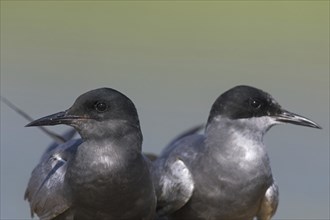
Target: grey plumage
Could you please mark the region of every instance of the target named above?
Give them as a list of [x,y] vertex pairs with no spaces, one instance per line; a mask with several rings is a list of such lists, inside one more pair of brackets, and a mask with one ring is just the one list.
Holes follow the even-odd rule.
[[77,98],[72,107],[65,111],[41,118],[28,124],[27,126],[38,126],[62,124],[73,126],[83,139],[71,140],[61,145],[54,145],[45,152],[37,166],[33,171],[26,192],[25,197],[30,203],[32,214],[36,213],[41,219],[76,219],[80,220],[89,219],[98,219],[117,220],[121,219],[144,220],[150,220],[154,218],[156,201],[154,190],[148,165],[150,162],[141,154],[142,136],[137,113],[134,105],[129,98],[115,90],[107,88],[101,88],[86,93]]
[[261,220],[269,220],[276,211],[278,203],[278,188],[273,178],[268,156],[263,141],[264,135],[272,125],[283,123],[289,123],[317,128],[321,127],[308,119],[285,110],[268,94],[258,89],[247,86],[238,86],[229,90],[220,96],[212,106],[204,134],[194,134],[185,137],[168,146],[154,163],[153,170],[155,187],[158,201],[157,208],[159,216],[168,216],[168,219],[183,220],[248,220],[256,217]]

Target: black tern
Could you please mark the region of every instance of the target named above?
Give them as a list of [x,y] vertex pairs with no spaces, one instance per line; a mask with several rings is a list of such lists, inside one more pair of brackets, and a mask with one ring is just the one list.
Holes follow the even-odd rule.
[[167,146],[160,156],[154,163],[154,181],[157,197],[157,212],[159,216],[168,216],[168,219],[183,220],[251,220],[256,217],[260,220],[269,220],[275,213],[278,205],[279,197],[278,188],[273,178],[269,160],[263,141],[264,134],[275,124],[288,123],[316,128],[321,128],[318,124],[306,118],[285,110],[268,94],[258,89],[248,86],[237,86],[220,95],[212,106],[206,126],[204,134],[194,134],[183,138]]
[[82,139],[70,140],[45,152],[39,163],[33,171],[24,197],[30,202],[31,214],[36,213],[41,220],[57,219],[75,219],[82,220],[86,219],[115,220],[149,220],[154,219],[156,204],[156,198],[149,167],[150,161],[141,153],[142,137],[137,111],[132,101],[122,93],[110,88],[100,88],[86,93],[78,97],[72,107],[65,111],[50,115],[31,122],[27,126],[40,126],[64,124],[74,127],[80,135]]

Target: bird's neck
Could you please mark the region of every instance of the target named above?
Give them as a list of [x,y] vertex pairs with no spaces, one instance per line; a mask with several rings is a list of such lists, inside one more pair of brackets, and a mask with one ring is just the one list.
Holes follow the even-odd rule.
[[108,173],[121,172],[131,165],[137,161],[141,160],[141,155],[142,135],[140,129],[132,127],[127,127],[121,132],[113,132],[111,129],[106,131],[105,134],[101,135],[90,136],[84,140],[82,144],[78,147],[76,155],[73,162],[74,164],[74,168],[78,170],[84,170],[86,164],[89,164],[89,170],[93,172],[99,172],[101,176],[107,177]]
[[116,120],[116,121],[99,122],[95,124],[90,123],[81,128],[79,132],[84,142],[88,143],[88,141],[92,145],[100,147],[100,148],[112,146],[112,148],[119,148],[125,151],[125,150],[129,151],[133,150],[139,152],[141,152],[142,141],[143,139],[141,131],[139,125],[135,125],[131,124],[126,121],[120,121]]
[[106,207],[112,200],[120,198],[122,191],[127,192],[127,189],[122,188],[124,180],[128,184],[137,185],[138,178],[144,175],[141,172],[141,167],[145,168],[144,161],[141,152],[142,135],[139,129],[131,127],[132,128],[125,128],[123,132],[119,132],[107,131],[106,135],[104,135],[86,138],[82,144],[78,146],[77,152],[75,156],[68,166],[66,182],[67,181],[74,195],[74,200],[78,201],[89,206],[91,201],[96,201],[95,204],[101,204]]
[[243,151],[251,151],[255,150],[257,151],[262,150],[259,148],[264,148],[263,139],[265,132],[271,127],[266,118],[261,117],[257,118],[241,119],[236,119],[234,120],[226,118],[218,117],[209,123],[206,129],[206,146],[212,150],[216,151],[220,151],[220,153],[228,152]]
[[205,143],[205,153],[208,155],[208,159],[216,163],[214,163],[215,170],[225,168],[225,172],[231,171],[230,176],[231,180],[239,179],[248,182],[254,181],[255,179],[266,178],[267,181],[272,179],[271,174],[271,170],[269,160],[263,140],[263,137],[268,128],[267,123],[256,122],[255,120],[266,120],[261,118],[244,119],[232,120],[224,118],[220,118],[219,121],[214,121],[207,125]]

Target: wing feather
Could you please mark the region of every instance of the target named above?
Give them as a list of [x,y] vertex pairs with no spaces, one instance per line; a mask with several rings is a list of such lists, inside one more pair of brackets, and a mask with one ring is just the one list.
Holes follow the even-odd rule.
[[66,185],[64,180],[68,162],[74,155],[78,146],[83,142],[80,140],[71,140],[63,144],[59,145],[50,151],[46,151],[42,157],[39,163],[32,172],[24,197],[30,202],[31,214],[32,218],[35,212],[41,220],[49,220],[61,214],[71,207],[71,196],[69,188]]
[[169,161],[166,163],[164,171],[159,180],[159,184],[161,187],[160,195],[158,197],[158,205],[157,203],[158,208],[157,213],[161,216],[167,215],[181,208],[188,202],[191,197],[193,193],[194,188],[194,184],[191,172],[189,170],[186,166],[183,161],[178,158],[174,161]]

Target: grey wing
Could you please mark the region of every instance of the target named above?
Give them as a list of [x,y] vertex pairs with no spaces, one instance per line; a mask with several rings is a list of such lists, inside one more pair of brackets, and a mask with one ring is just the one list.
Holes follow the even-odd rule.
[[[162,156],[167,155],[177,146],[176,143],[189,136],[196,134],[200,131],[205,127],[203,124],[200,124],[190,128],[187,130],[178,135],[173,139],[170,142],[164,149],[161,154]],[[144,153],[144,157],[145,156],[151,161],[155,161],[159,156],[155,154],[151,153]]]
[[193,161],[198,160],[199,150],[200,152],[199,146],[203,143],[205,138],[204,135],[196,134],[201,127],[197,127],[185,133],[188,135],[183,135],[181,139],[176,139],[173,145],[168,145],[157,160],[153,162],[152,171],[157,197],[157,213],[159,217],[171,214],[181,208],[189,201],[193,194],[195,185],[191,168]]
[[278,185],[277,187],[276,183],[273,183],[267,190],[261,204],[260,209],[258,213],[257,218],[259,220],[270,220],[271,218],[275,213],[277,209],[279,201],[279,194]]
[[71,205],[71,198],[70,191],[64,183],[64,180],[68,162],[76,152],[77,147],[81,144],[81,140],[72,140],[60,145],[50,151],[46,151],[42,157],[39,163],[32,172],[24,197],[29,201],[31,210],[32,218],[35,212],[41,220],[46,220],[52,219],[68,210]]
[[163,150],[161,153],[162,156],[167,155],[176,148],[177,148],[179,141],[180,143],[183,139],[187,139],[188,136],[194,136],[199,132],[205,127],[203,124],[199,124],[201,125],[194,126],[178,135],[172,140],[170,142]]
[[176,159],[167,161],[163,168],[158,174],[156,189],[157,195],[157,214],[160,216],[164,216],[170,214],[184,206],[189,200],[193,194],[194,186],[193,178],[191,173],[185,164],[181,159],[177,158]]

